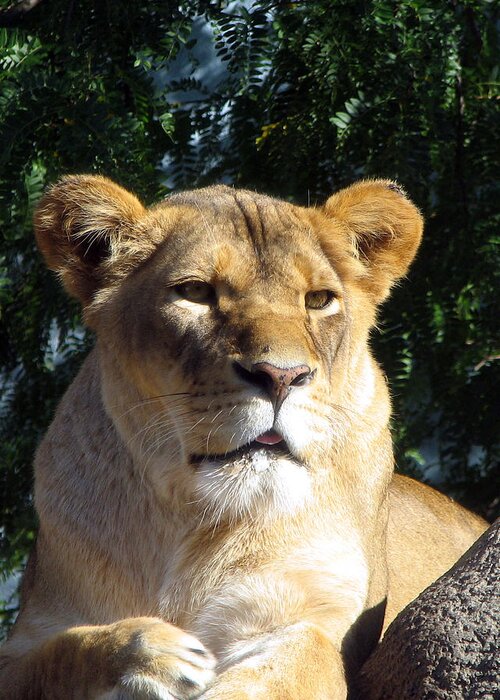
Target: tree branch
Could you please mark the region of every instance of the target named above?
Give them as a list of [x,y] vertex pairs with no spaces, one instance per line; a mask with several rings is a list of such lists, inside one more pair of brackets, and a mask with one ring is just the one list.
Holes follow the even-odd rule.
[[496,360],[500,360],[500,355],[488,355],[473,367],[475,371],[479,371],[484,365],[488,363]]
[[0,10],[0,27],[6,27],[6,28],[18,26],[25,16],[43,0],[21,0],[20,2],[16,2],[4,9]]

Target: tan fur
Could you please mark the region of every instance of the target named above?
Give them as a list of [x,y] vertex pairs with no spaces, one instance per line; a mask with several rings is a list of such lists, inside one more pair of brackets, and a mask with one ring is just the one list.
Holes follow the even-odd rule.
[[[102,177],[74,176],[63,179],[42,200],[35,218],[36,238],[49,266],[60,275],[68,291],[81,300],[85,320],[97,333],[97,345],[64,397],[35,459],[35,500],[40,519],[39,538],[25,580],[21,613],[10,639],[0,652],[0,698],[11,700],[29,698],[204,698],[208,700],[321,700],[346,697],[347,685],[380,635],[387,600],[385,624],[426,585],[447,569],[484,529],[484,523],[434,491],[403,477],[394,477],[389,423],[390,403],[384,379],[366,343],[380,303],[409,266],[423,233],[420,214],[396,184],[382,180],[361,182],[332,196],[323,207],[305,209],[250,192],[217,187],[176,195],[148,211],[132,195]],[[282,391],[280,408],[260,367],[271,367],[298,382]],[[306,308],[307,294],[326,290],[333,293],[326,308]],[[204,300],[193,300],[182,285],[200,282]],[[261,444],[268,435],[283,437],[283,450]]]

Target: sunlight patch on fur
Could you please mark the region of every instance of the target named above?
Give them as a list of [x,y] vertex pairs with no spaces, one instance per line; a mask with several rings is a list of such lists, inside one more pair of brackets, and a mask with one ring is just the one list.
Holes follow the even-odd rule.
[[123,690],[127,694],[126,697],[139,700],[152,697],[158,700],[175,700],[175,695],[169,692],[168,688],[162,683],[146,675],[137,673],[128,675],[122,678],[116,699],[123,698]]

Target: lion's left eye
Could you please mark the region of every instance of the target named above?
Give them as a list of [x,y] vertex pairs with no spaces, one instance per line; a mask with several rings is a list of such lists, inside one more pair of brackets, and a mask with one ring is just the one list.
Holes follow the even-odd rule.
[[326,308],[335,298],[335,293],[329,290],[319,290],[317,291],[311,291],[306,293],[305,298],[305,306],[309,309],[320,310]]
[[194,303],[203,304],[211,304],[215,302],[216,298],[216,292],[212,285],[199,281],[193,281],[175,285],[174,288],[178,295],[183,298]]

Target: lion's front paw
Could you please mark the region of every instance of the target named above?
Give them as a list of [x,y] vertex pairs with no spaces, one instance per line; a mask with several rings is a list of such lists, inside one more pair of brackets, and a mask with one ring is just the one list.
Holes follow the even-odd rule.
[[121,700],[192,700],[200,696],[212,681],[214,677],[215,659],[196,638],[176,627],[153,618],[138,618],[117,623],[122,633],[129,639],[117,655],[119,668],[118,681],[112,696]]

